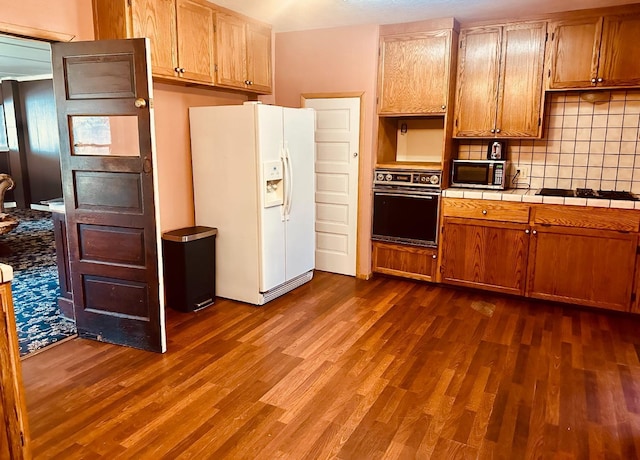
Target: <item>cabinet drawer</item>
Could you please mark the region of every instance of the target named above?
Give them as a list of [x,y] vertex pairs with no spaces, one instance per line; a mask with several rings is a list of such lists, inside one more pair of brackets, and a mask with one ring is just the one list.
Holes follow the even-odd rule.
[[484,200],[480,200],[449,198],[443,198],[443,217],[457,217],[509,222],[522,223],[527,223],[529,219],[530,206],[522,203],[507,202]]
[[378,242],[373,242],[373,271],[380,273],[421,280],[432,281],[436,272],[437,250],[432,248],[427,248],[412,246]]
[[564,206],[551,206],[545,205],[534,208],[533,217],[533,224],[540,225],[553,225],[557,226],[586,228],[632,232],[638,232],[640,225],[640,212],[633,210],[628,210],[603,208]]

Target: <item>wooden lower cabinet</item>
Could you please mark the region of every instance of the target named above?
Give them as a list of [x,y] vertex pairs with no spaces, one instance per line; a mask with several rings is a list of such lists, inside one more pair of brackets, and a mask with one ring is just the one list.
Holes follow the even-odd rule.
[[529,243],[529,226],[525,224],[461,218],[445,218],[443,223],[441,267],[441,282],[519,295],[524,295],[527,269],[527,259]]
[[11,282],[1,282],[0,287],[0,360],[1,367],[0,378],[0,421],[2,428],[0,428],[0,459],[8,458],[14,460],[31,459],[31,451],[26,409],[22,379],[22,374],[11,289]]
[[435,281],[437,262],[437,249],[397,244],[378,242],[373,242],[373,270],[374,272],[427,281]]
[[591,306],[623,311],[629,311],[632,299],[635,271],[638,237],[635,233],[554,226],[533,226],[531,234],[531,249],[529,259],[529,269],[527,295],[534,298]]

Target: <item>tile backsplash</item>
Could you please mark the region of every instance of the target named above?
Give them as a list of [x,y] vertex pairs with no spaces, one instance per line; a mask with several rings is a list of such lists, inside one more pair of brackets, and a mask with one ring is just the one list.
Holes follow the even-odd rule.
[[[526,172],[526,177],[517,177],[512,183],[512,188],[591,188],[595,190],[608,190],[629,191],[640,194],[640,91],[618,91],[611,91],[609,100],[604,102],[588,102],[588,93],[572,92],[547,94],[546,113],[543,126],[543,140],[507,140],[507,159],[511,162],[510,177],[514,177],[518,169]],[[481,140],[460,140],[458,144],[458,159],[477,159],[486,158],[486,150],[489,139]],[[610,93],[597,93],[599,97]]]

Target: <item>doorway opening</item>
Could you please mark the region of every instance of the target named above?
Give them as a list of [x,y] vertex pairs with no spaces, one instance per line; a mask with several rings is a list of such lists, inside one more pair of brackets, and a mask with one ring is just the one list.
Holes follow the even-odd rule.
[[0,35],[0,132],[0,172],[10,175],[16,185],[5,194],[6,214],[20,223],[10,232],[0,237],[0,262],[12,266],[14,273],[12,285],[15,315],[20,348],[20,356],[24,356],[76,334],[72,305],[68,299],[67,288],[59,280],[59,272],[64,273],[68,259],[63,250],[66,246],[64,231],[64,220],[57,120],[51,66],[51,51],[49,43],[4,35]]

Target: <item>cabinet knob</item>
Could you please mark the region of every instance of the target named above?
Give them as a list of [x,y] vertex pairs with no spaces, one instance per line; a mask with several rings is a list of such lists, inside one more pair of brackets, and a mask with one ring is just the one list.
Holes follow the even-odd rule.
[[536,235],[537,233],[536,229],[535,231],[534,229],[532,232],[533,235]]
[[487,214],[487,210],[482,210],[482,214],[485,215]]
[[603,81],[603,77],[602,79],[601,77],[597,79],[598,84],[599,83],[602,83]]
[[433,259],[436,259],[437,257],[436,253],[435,255],[434,253],[432,256]]
[[249,86],[250,85],[253,85],[253,82],[252,81],[248,81]]
[[244,83],[245,85],[249,85],[250,84],[249,80],[245,80]]
[[180,71],[181,73],[185,73],[185,69],[183,68],[181,68]]
[[495,133],[496,130],[495,129],[491,129],[490,131],[491,133]]
[[500,129],[496,129],[496,133],[500,133],[501,130]]
[[447,109],[446,108],[446,105],[442,105],[441,108],[443,110]]
[[530,232],[529,228],[528,230],[527,228],[525,231],[525,234],[529,234]]
[[595,79],[597,78],[592,78],[591,81],[591,83],[595,84],[597,80]]

